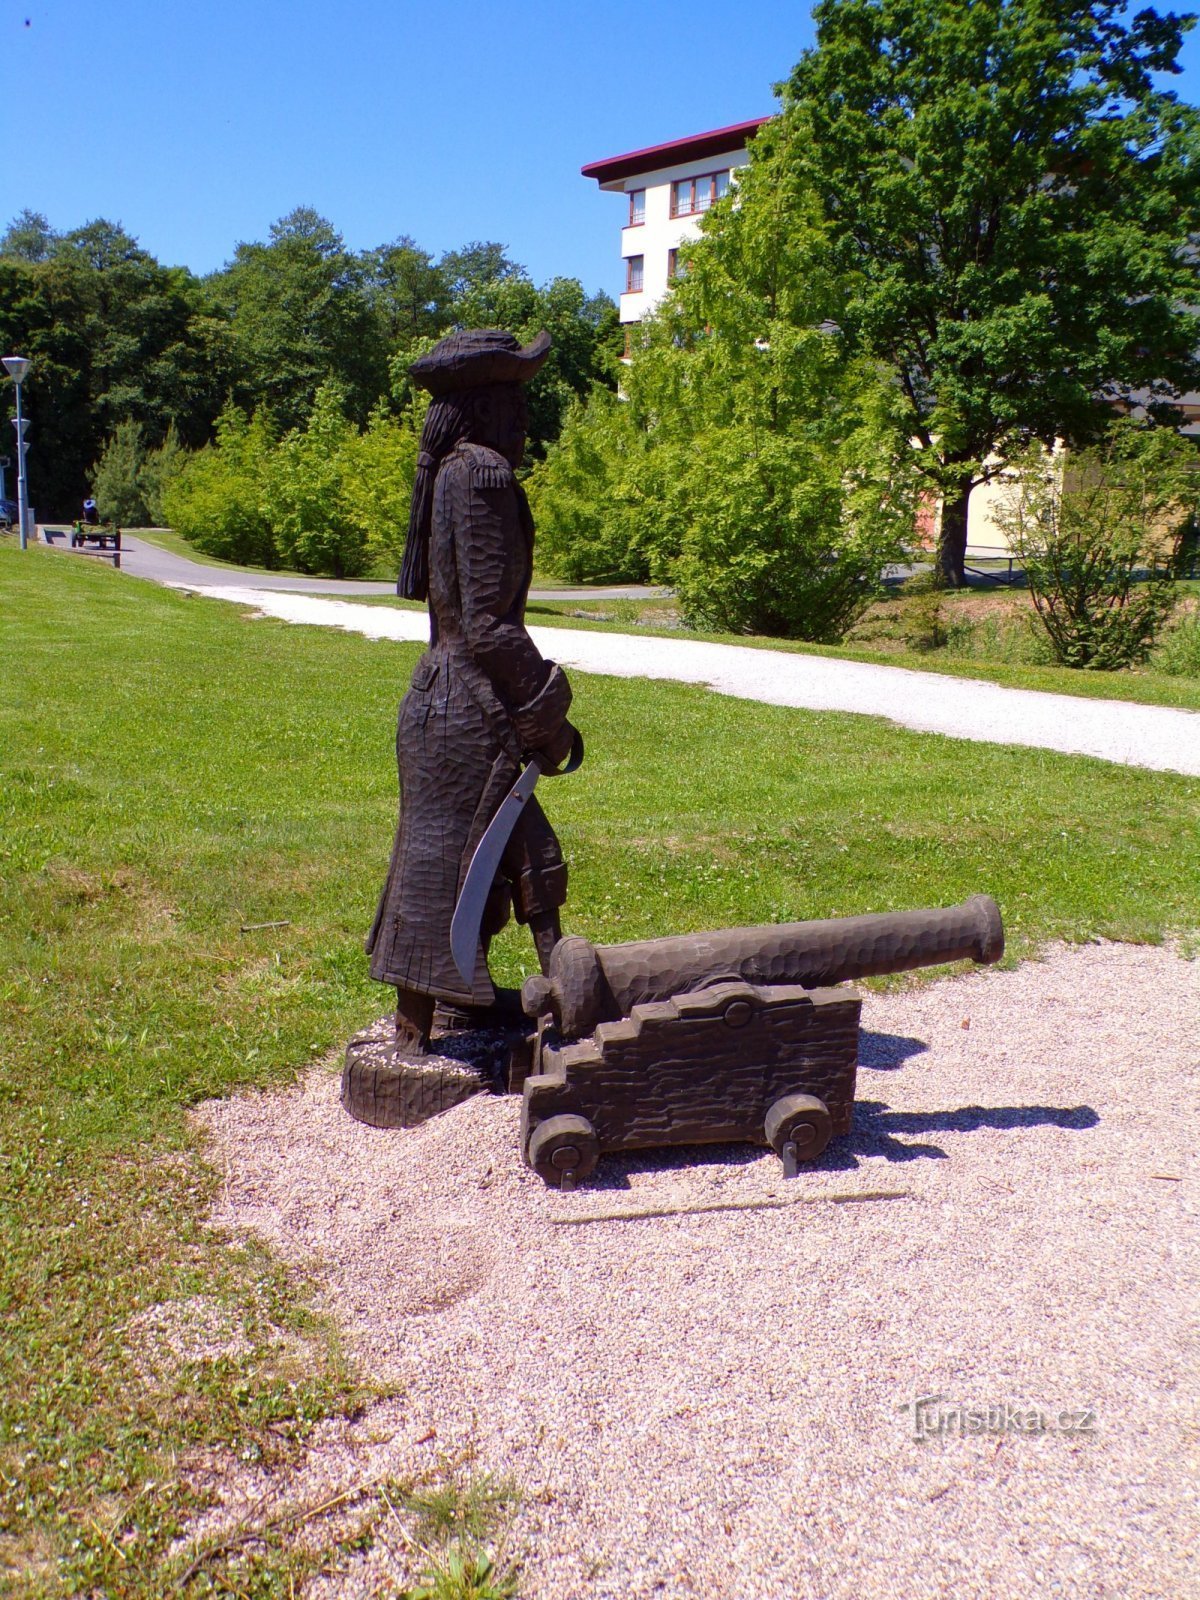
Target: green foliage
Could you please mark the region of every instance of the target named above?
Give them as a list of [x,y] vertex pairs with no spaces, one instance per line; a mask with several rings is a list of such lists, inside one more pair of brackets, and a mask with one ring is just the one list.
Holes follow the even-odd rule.
[[276,551],[283,565],[304,572],[330,572],[337,577],[355,576],[363,569],[366,553],[364,531],[352,522],[343,503],[341,491],[341,456],[347,440],[356,431],[345,418],[341,393],[328,384],[319,389],[306,429],[289,432],[272,456],[264,481],[263,509],[272,529]]
[[587,297],[577,279],[556,278],[539,290],[525,276],[509,273],[470,286],[456,305],[456,318],[463,327],[501,327],[527,343],[545,328],[554,340],[549,356],[527,389],[530,422],[526,459],[541,460],[549,443],[558,437],[570,404],[589,393],[594,384],[610,387],[621,343],[616,306],[606,293]]
[[396,566],[404,543],[422,412],[420,407],[397,419],[380,404],[362,433],[345,416],[341,392],[332,383],[319,389],[308,423],[276,443],[262,414],[249,421],[234,406],[227,407],[217,422],[217,443],[187,457],[161,460],[165,481],[159,502],[172,528],[202,552],[228,561],[348,577],[374,566]]
[[267,473],[274,447],[270,427],[261,413],[249,421],[231,404],[217,418],[215,443],[190,456],[165,484],[161,504],[166,521],[199,550],[227,561],[269,567],[279,565],[273,532],[263,503]]
[[53,230],[44,214],[26,208],[12,220],[0,241],[0,256],[32,263],[43,262],[49,258],[59,237]]
[[1196,386],[1199,334],[1190,239],[1199,224],[1196,112],[1156,86],[1156,75],[1176,71],[1181,38],[1196,20],[1144,9],[1131,16],[1120,0],[972,0],[820,0],[815,9],[817,44],[799,62],[785,88],[785,119],[796,136],[763,145],[765,163],[782,177],[793,172],[820,202],[832,264],[844,278],[844,304],[838,316],[851,347],[888,362],[899,375],[907,436],[922,442],[921,463],[935,492],[944,497],[942,565],[948,580],[961,583],[967,492],[993,452],[1005,459],[1033,439],[1087,442],[1103,428],[1112,388],[1149,388],[1155,397]]
[[528,486],[538,530],[537,553],[539,563],[569,581],[645,582],[651,574],[651,474],[656,462],[647,431],[639,427],[628,404],[609,391],[597,388],[586,405],[578,401],[569,406],[560,438],[544,463],[534,467]]
[[880,530],[866,514],[857,519],[847,501],[843,456],[804,437],[757,434],[746,424],[713,430],[694,442],[704,469],[673,494],[669,504],[680,532],[679,551],[669,570],[685,616],[700,626],[836,643],[864,610],[875,592],[882,565],[894,550],[895,538],[886,525]]
[[146,457],[141,426],[133,421],[118,424],[93,470],[93,489],[101,519],[128,526],[141,526],[149,520],[145,502],[143,478]]
[[518,1578],[516,1572],[499,1570],[494,1560],[483,1551],[454,1547],[435,1556],[417,1588],[404,1591],[401,1600],[513,1600],[518,1590]]
[[450,279],[444,264],[435,263],[430,253],[421,249],[411,237],[403,235],[394,241],[366,254],[363,260],[367,292],[381,321],[388,343],[394,348],[415,340],[435,336],[447,326],[453,295]]
[[572,579],[649,576],[674,586],[689,623],[725,631],[770,633],[818,641],[838,640],[868,603],[882,570],[911,528],[914,485],[910,453],[896,430],[893,394],[874,366],[850,357],[828,319],[837,302],[837,280],[820,264],[823,226],[811,199],[783,161],[747,171],[737,197],[710,212],[702,240],[686,253],[686,271],[659,316],[643,326],[624,378],[625,399],[599,397],[569,415],[560,443],[531,478],[543,559]]
[[183,466],[186,456],[175,427],[172,422],[162,443],[156,450],[146,452],[139,478],[139,484],[147,516],[151,525],[162,525],[165,519],[164,499],[168,485]]
[[343,438],[339,459],[341,500],[348,518],[361,533],[369,566],[374,570],[398,571],[405,544],[420,432],[426,403],[421,400],[397,419],[382,402],[374,409],[364,432],[351,431]]
[[[538,291],[498,243],[475,242],[436,261],[406,234],[376,249],[352,254],[327,219],[301,207],[272,225],[267,242],[240,243],[229,266],[201,281],[183,269],[161,267],[122,227],[101,218],[61,235],[38,213],[22,212],[0,238],[0,345],[32,357],[26,394],[31,421],[29,463],[34,502],[44,518],[73,518],[89,486],[89,474],[118,425],[139,424],[152,475],[167,464],[154,456],[173,434],[170,455],[210,443],[220,410],[231,401],[248,416],[260,411],[274,437],[305,428],[322,385],[334,384],[356,429],[368,423],[384,398],[400,413],[418,403],[406,376],[408,364],[438,338],[470,318],[508,327],[527,339],[545,325],[554,335],[557,350],[534,386],[531,454],[536,457],[557,433],[567,403],[598,378],[610,383],[616,311],[607,295],[587,296],[576,280],[558,280]],[[383,508],[365,499],[373,523],[390,529],[395,519],[388,489]],[[146,479],[148,514],[161,519],[161,488]],[[386,531],[382,543],[391,551],[395,534]]]
[[25,392],[30,426],[29,471],[31,497],[44,518],[74,518],[89,487],[91,471],[109,439],[123,422],[139,424],[147,450],[160,445],[173,423],[184,444],[202,444],[220,404],[227,361],[219,327],[214,321],[205,288],[183,270],[160,267],[118,226],[98,220],[61,237],[49,232],[41,245],[14,224],[0,253],[0,344],[32,358]]
[[415,1537],[423,1544],[446,1544],[466,1538],[483,1541],[510,1517],[520,1503],[520,1492],[514,1480],[483,1473],[460,1482],[452,1474],[433,1486],[423,1486],[406,1491],[400,1496],[404,1508],[416,1516]]
[[235,397],[266,412],[278,432],[304,426],[321,384],[333,381],[342,387],[351,416],[362,423],[388,382],[384,330],[373,310],[361,261],[346,250],[341,236],[326,219],[308,207],[300,207],[271,225],[269,243],[239,243],[231,264],[212,284],[228,318],[236,383]]
[[458,300],[474,291],[483,289],[497,281],[528,278],[524,267],[508,258],[506,246],[495,241],[476,241],[468,242],[461,249],[445,252],[439,263],[439,269],[448,284],[452,297]]
[[1024,566],[1037,612],[1059,662],[1066,666],[1115,670],[1144,662],[1175,603],[1174,547],[1196,504],[1198,461],[1194,445],[1172,431],[1123,421],[1113,426],[1101,444],[1072,455],[1066,462],[1035,447],[1018,460],[1018,472],[1008,485],[996,519]]

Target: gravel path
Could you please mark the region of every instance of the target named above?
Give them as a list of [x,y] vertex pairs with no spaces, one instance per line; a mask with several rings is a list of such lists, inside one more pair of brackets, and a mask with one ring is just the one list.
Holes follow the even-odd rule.
[[[703,642],[568,629],[528,629],[541,651],[566,666],[605,675],[667,679],[706,685],[723,694],[773,704],[876,715],[913,729],[976,741],[1040,747],[1160,770],[1200,776],[1200,712],[1007,688],[983,681],[830,658]],[[255,607],[261,614],[292,622],[336,627],[372,638],[423,641],[429,636],[425,613],[246,588],[189,586],[199,593]]]
[[[416,1131],[371,1131],[343,1115],[328,1066],[290,1093],[209,1103],[199,1112],[226,1180],[214,1221],[258,1233],[287,1258],[310,1268],[368,1367],[400,1388],[357,1423],[324,1426],[288,1492],[306,1498],[430,1466],[435,1452],[474,1447],[478,1469],[515,1475],[527,1494],[515,1533],[525,1551],[526,1600],[635,1600],[655,1596],[734,1600],[1044,1600],[1045,1596],[1178,1600],[1197,1595],[1197,1220],[1195,1142],[1200,970],[1165,949],[1111,945],[1052,950],[1045,960],[866,998],[856,1133],[789,1185],[772,1156],[733,1148],[605,1161],[601,1186],[553,1195],[517,1161],[517,1102],[478,1098]],[[382,1542],[313,1592],[348,1600],[400,1571]],[[802,1204],[565,1225],[613,1209],[671,1209],[786,1197]],[[271,1491],[270,1481],[243,1467],[223,1479],[226,1519]],[[962,1436],[951,1407],[998,1408],[980,1435]],[[934,1436],[915,1439],[914,1399],[940,1395],[920,1415]],[[1018,1428],[1011,1410],[1044,1414],[1044,1432]],[[901,1198],[834,1202],[886,1190]]]

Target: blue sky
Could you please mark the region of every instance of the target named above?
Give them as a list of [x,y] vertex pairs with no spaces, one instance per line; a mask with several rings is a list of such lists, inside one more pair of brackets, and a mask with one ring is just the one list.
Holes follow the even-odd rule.
[[[100,214],[122,222],[158,259],[204,272],[222,265],[238,240],[264,238],[271,222],[300,203],[316,206],[357,250],[407,233],[436,254],[474,238],[499,239],[539,282],[556,275],[577,276],[588,289],[621,287],[617,250],[622,204],[578,174],[583,162],[771,112],[773,83],[785,75],[813,36],[807,7],[760,1],[671,3],[435,0],[110,0],[0,0],[0,69],[7,134],[0,176],[0,226],[26,206],[64,230]],[[1187,99],[1200,100],[1200,40],[1194,32],[1185,43],[1186,74],[1173,84]]]
[[[500,239],[539,282],[556,275],[577,276],[591,289],[619,290],[620,202],[578,174],[583,162],[771,112],[773,81],[785,75],[812,35],[806,8],[744,0],[740,5],[607,3],[351,0],[0,0],[0,59],[7,126],[0,178],[0,226],[26,206],[65,230],[99,214],[120,221],[158,258],[203,272],[222,265],[238,240],[264,238],[270,222],[299,204],[312,204],[339,228],[351,248],[367,248],[406,232],[435,254],[475,238]],[[20,143],[13,143],[10,117],[20,119]]]

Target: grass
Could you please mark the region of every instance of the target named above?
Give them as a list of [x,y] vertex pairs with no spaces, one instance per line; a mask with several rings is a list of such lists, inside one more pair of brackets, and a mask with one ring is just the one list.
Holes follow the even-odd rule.
[[[394,715],[418,648],[251,619],[241,609],[140,583],[101,564],[0,546],[0,1274],[0,1586],[28,1595],[161,1596],[188,1567],[171,1547],[206,1498],[188,1468],[200,1456],[289,1467],[320,1417],[358,1409],[371,1397],[304,1289],[257,1247],[214,1239],[203,1223],[215,1182],[186,1109],[207,1097],[282,1084],[387,1008],[390,992],[369,982],[361,943],[384,872],[395,818]],[[605,941],[729,924],[949,903],[982,888],[1000,900],[1015,955],[1054,937],[1152,940],[1196,929],[1200,899],[1200,781],[1043,752],[958,742],[852,717],[750,705],[692,687],[575,676],[576,710],[590,749],[582,772],[543,787],[572,868],[569,927]],[[331,1522],[324,1555],[299,1552],[284,1529],[257,1528],[241,1547],[215,1551],[180,1591],[286,1595],[315,1561],[335,1561],[345,1535]],[[215,1306],[241,1338],[241,1350],[146,1373],[130,1348],[129,1321],[152,1306],[198,1299]],[[503,1592],[506,1570],[478,1578],[478,1552],[467,1533],[440,1547],[441,1594]],[[496,942],[496,976],[513,983],[533,966],[528,944],[511,928]]]
[[[892,588],[840,646],[818,645],[757,635],[731,635],[683,627],[677,604],[670,597],[534,601],[526,608],[532,624],[613,631],[654,631],[699,640],[832,657],[990,681],[1009,686],[1091,698],[1107,698],[1200,711],[1200,680],[1194,648],[1170,650],[1170,634],[1162,655],[1173,659],[1167,672],[1152,666],[1127,672],[1092,672],[1056,666],[1039,651],[1026,621],[1030,608],[1026,590],[1005,587],[989,590],[975,589],[938,596],[947,637],[935,647],[914,644],[922,629],[914,613],[928,609],[928,600]],[[138,536],[200,564],[253,573],[270,569],[238,566],[203,555],[170,529],[134,530]],[[536,571],[530,587],[537,591],[587,588]],[[354,597],[355,602],[422,610],[416,603],[384,595]],[[1184,581],[1178,585],[1182,599],[1193,604],[1200,593],[1200,581]],[[394,575],[390,568],[362,575],[370,580],[390,581]]]

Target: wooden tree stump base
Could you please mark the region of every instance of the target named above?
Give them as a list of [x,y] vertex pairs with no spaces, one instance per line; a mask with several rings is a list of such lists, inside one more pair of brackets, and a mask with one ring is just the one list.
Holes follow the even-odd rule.
[[514,1041],[511,1033],[501,1030],[459,1030],[434,1037],[429,1054],[413,1057],[397,1047],[393,1016],[385,1016],[352,1038],[347,1046],[341,1082],[341,1105],[358,1121],[381,1128],[415,1127],[477,1093],[505,1091]]

